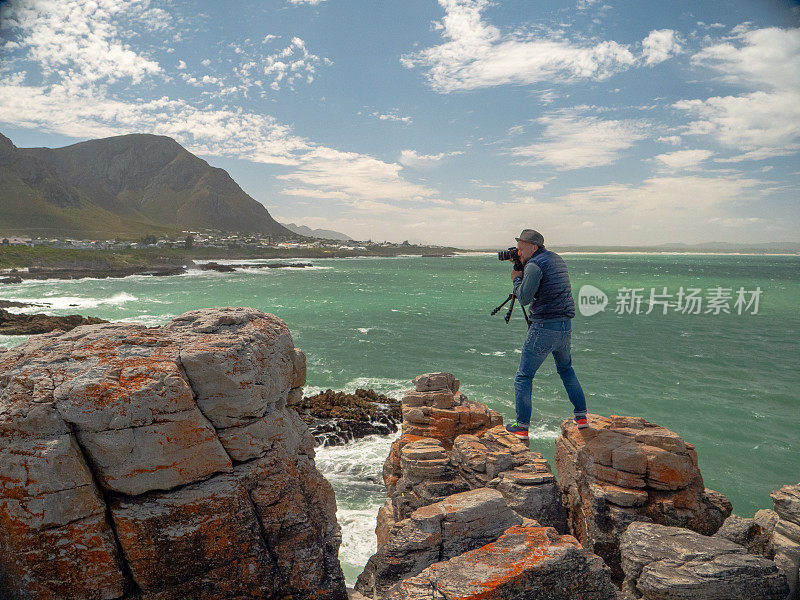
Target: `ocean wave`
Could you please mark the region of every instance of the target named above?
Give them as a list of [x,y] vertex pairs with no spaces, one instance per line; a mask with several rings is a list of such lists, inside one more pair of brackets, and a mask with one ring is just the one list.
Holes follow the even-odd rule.
[[132,323],[143,324],[149,326],[155,326],[162,325],[168,322],[176,316],[175,314],[165,313],[166,314],[155,315],[145,314],[123,318],[114,320],[114,322],[121,323]]
[[121,306],[126,303],[139,300],[138,298],[126,292],[121,292],[107,298],[90,298],[71,296],[56,296],[51,293],[47,293],[40,297],[34,298],[17,297],[8,299],[23,302],[35,303],[38,306],[22,307],[10,307],[8,312],[25,313],[34,313],[52,310],[73,310],[91,308],[95,308],[99,306]]
[[[339,558],[347,574],[359,573],[377,547],[375,531],[378,511],[386,499],[382,476],[383,464],[393,441],[399,438],[400,432],[389,435],[371,435],[344,445],[317,448],[315,462],[318,469],[333,486],[337,501],[337,519],[342,531],[342,543],[339,550]],[[353,585],[356,581],[348,581],[348,585]]]
[[327,386],[323,387],[315,386],[306,386],[305,391],[305,396],[310,396],[335,387],[336,391],[344,391],[348,393],[354,393],[356,389],[360,388],[365,389],[372,389],[376,392],[394,398],[400,399],[406,390],[410,389],[412,386],[411,380],[404,380],[383,378],[367,377],[359,377],[348,382],[340,386]]
[[12,348],[22,344],[26,342],[30,336],[16,335],[0,335],[0,347],[7,348]]

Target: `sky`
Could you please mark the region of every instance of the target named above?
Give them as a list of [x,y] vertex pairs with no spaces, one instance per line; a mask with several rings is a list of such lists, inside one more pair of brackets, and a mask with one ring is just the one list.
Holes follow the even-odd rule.
[[800,242],[800,4],[789,0],[664,1],[636,0],[402,0],[243,0],[179,2],[175,0],[0,0],[0,131],[20,147],[60,147],[88,139],[131,133],[167,134],[212,165],[223,168],[279,221],[337,230],[356,238],[505,249],[524,227],[541,231],[547,245],[643,245],[721,241],[735,243]]

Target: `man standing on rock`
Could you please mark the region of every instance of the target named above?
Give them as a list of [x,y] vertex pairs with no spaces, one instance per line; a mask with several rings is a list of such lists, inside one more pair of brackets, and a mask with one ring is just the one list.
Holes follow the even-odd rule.
[[516,297],[523,306],[531,304],[529,317],[531,321],[522,350],[520,365],[514,380],[516,415],[516,422],[506,426],[506,430],[527,441],[532,408],[531,399],[533,377],[548,355],[552,352],[557,369],[574,409],[574,419],[579,428],[588,427],[585,397],[572,366],[571,355],[571,320],[575,314],[574,302],[567,268],[563,259],[556,253],[545,248],[542,234],[532,229],[524,229],[516,239],[518,252],[525,270],[511,272]]

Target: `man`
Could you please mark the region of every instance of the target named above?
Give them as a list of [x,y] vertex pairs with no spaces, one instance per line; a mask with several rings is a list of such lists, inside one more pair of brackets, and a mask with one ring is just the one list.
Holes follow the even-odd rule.
[[588,427],[584,394],[573,369],[571,358],[571,319],[576,315],[566,263],[559,255],[545,248],[542,234],[532,229],[525,229],[516,239],[518,252],[524,267],[523,271],[511,271],[516,298],[523,306],[531,304],[529,314],[531,322],[522,350],[520,365],[514,380],[516,413],[516,422],[506,426],[506,430],[527,441],[532,408],[531,399],[533,377],[548,355],[552,352],[557,369],[574,409],[574,419],[579,428]]

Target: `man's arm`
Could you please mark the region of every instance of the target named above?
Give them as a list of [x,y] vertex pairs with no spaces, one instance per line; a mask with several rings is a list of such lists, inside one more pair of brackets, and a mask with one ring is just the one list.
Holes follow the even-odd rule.
[[534,262],[528,261],[524,268],[523,275],[515,277],[513,281],[514,287],[514,292],[519,302],[524,306],[530,304],[533,300],[535,295],[538,290],[542,275],[541,269]]

